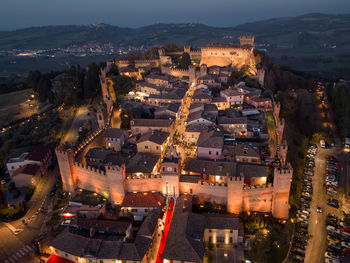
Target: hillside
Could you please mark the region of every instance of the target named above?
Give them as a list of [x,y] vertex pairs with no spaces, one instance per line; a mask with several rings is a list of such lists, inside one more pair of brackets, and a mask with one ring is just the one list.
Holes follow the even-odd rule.
[[73,44],[80,45],[92,41],[97,41],[103,43],[111,43],[118,47],[137,46],[143,45],[147,47],[159,45],[166,43],[174,43],[180,46],[189,44],[195,47],[199,47],[210,42],[237,42],[238,35],[247,34],[252,34],[256,36],[257,47],[265,50],[279,62],[301,70],[324,73],[344,73],[349,72],[350,52],[350,14],[344,15],[308,14],[304,16],[277,18],[239,25],[235,27],[218,28],[200,24],[158,24],[137,28],[124,28],[103,24],[84,26],[54,26],[36,27],[12,31],[0,31],[0,50],[64,48]]

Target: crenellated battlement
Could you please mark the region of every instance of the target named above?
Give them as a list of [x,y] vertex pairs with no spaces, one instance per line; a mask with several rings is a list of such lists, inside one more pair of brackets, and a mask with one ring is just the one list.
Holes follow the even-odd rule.
[[271,189],[272,191],[273,187],[272,183],[268,183],[268,184],[257,185],[251,186],[243,186],[243,190],[246,191],[251,191],[263,189]]
[[104,170],[98,169],[98,168],[87,165],[81,164],[83,163],[75,162],[74,162],[73,166],[76,167],[82,168],[93,172],[97,174],[104,175],[106,175],[106,172]]
[[219,183],[215,182],[217,183],[207,182],[198,182],[199,185],[203,186],[218,187],[227,187],[227,184],[225,183]]
[[239,52],[244,51],[251,52],[253,48],[241,47],[218,47],[212,46],[214,47],[203,47],[202,46],[201,51],[214,50],[222,50],[226,51],[228,50],[237,51]]
[[142,176],[134,176],[128,175],[126,176],[126,180],[132,181],[133,180],[137,181],[142,180],[162,178],[162,177],[159,173],[158,175],[154,175]]

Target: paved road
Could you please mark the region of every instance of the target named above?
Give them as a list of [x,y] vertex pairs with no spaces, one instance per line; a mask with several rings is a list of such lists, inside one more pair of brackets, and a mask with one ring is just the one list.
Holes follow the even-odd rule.
[[76,138],[78,134],[79,130],[80,127],[84,125],[85,121],[90,120],[91,120],[92,126],[92,130],[94,130],[98,128],[97,120],[96,119],[95,114],[89,111],[87,107],[88,106],[81,106],[77,111],[74,118],[70,128],[61,142],[62,143],[69,142],[74,143],[76,142]]
[[[49,194],[56,180],[58,173],[57,166],[53,171],[49,171],[40,181],[34,194],[31,200],[28,204],[29,209],[23,218],[12,222],[0,224],[0,262],[8,263],[19,262],[35,261],[33,250],[31,246],[34,239],[38,237],[40,233],[44,231],[46,218],[46,214],[35,212],[41,207],[47,208],[51,201]],[[28,223],[27,225],[23,225],[22,219],[26,219]]]

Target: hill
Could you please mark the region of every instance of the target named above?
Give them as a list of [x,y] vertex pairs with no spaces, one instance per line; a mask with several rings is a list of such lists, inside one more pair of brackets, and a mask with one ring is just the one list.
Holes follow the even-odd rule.
[[103,43],[111,43],[118,47],[143,46],[149,47],[169,43],[174,43],[180,46],[185,45],[191,45],[197,48],[210,42],[237,42],[239,35],[255,35],[257,47],[266,50],[269,55],[275,58],[277,62],[302,70],[330,74],[341,74],[349,72],[350,52],[350,14],[342,15],[309,14],[301,16],[277,18],[239,25],[234,27],[213,27],[201,24],[188,23],[184,24],[158,24],[137,28],[124,28],[103,24],[83,26],[52,26],[36,27],[12,31],[0,31],[0,50],[25,49],[39,49],[62,48],[72,45],[81,45],[91,41],[97,41]]

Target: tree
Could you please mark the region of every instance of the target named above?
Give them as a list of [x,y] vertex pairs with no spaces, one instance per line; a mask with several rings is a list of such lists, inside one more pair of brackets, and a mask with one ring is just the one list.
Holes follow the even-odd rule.
[[182,55],[182,56],[179,63],[179,68],[182,69],[188,69],[191,64],[191,60],[190,55],[186,52],[185,51]]
[[118,76],[119,74],[119,70],[117,66],[113,63],[112,62],[109,72],[108,71],[107,76]]
[[38,98],[39,102],[44,102],[48,99],[49,99],[51,91],[51,81],[45,76],[43,76],[39,81],[36,92],[38,93]]
[[87,71],[85,75],[84,84],[83,94],[85,99],[89,99],[97,95],[100,89],[100,81],[99,77],[100,73],[100,69],[98,65],[95,63],[89,63],[87,66]]

